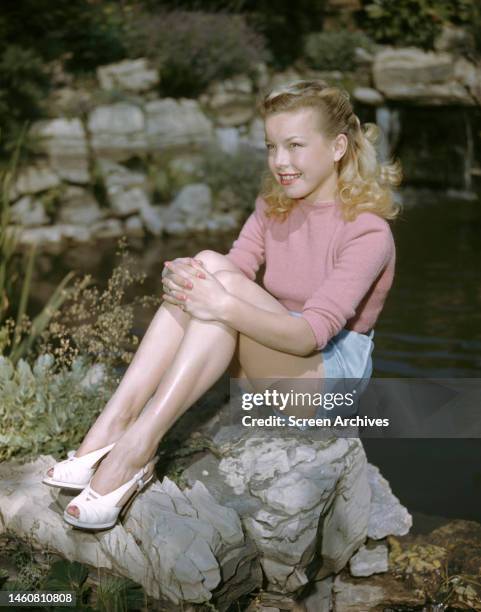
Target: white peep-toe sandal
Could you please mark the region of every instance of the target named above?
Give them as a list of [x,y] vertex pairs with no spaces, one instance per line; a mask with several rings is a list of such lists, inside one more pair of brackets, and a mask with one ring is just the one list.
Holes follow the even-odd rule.
[[75,457],[75,450],[68,451],[68,459],[56,463],[53,467],[53,476],[46,475],[42,482],[50,486],[74,490],[79,490],[83,489],[88,485],[94,474],[98,463],[113,447],[115,443],[109,445],[80,457]]
[[75,505],[79,511],[79,518],[68,513],[66,508],[63,515],[66,522],[76,527],[91,530],[113,528],[119,519],[123,518],[136,496],[155,476],[153,469],[159,457],[155,457],[140,470],[127,482],[108,494],[100,495],[91,488],[90,484],[76,497],[71,500],[67,507]]

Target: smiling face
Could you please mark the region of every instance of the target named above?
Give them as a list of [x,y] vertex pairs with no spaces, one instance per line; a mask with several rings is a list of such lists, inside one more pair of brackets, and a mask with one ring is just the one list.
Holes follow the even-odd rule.
[[266,146],[268,150],[268,165],[277,182],[281,185],[286,195],[293,199],[304,199],[310,203],[335,200],[337,181],[336,163],[343,156],[347,145],[347,137],[341,133],[333,140],[327,139],[321,132],[318,111],[311,108],[306,108],[295,111],[281,112],[268,116],[265,121]]

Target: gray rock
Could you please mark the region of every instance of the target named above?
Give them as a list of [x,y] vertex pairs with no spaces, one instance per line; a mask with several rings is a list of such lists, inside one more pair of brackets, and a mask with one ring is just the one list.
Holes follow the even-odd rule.
[[139,172],[135,172],[130,170],[126,167],[107,159],[98,159],[98,168],[109,194],[115,193],[115,191],[123,188],[136,187],[147,188],[147,179],[146,175]]
[[70,186],[62,193],[61,206],[58,212],[58,220],[62,223],[89,226],[93,223],[103,218],[104,214],[93,196],[86,190],[79,187]]
[[134,215],[124,220],[124,225],[126,233],[130,236],[136,236],[140,237],[144,236],[144,233],[142,221],[139,216]]
[[10,208],[11,220],[13,223],[21,225],[25,227],[31,227],[48,224],[49,220],[44,208],[43,204],[40,200],[36,200],[29,196],[24,196]]
[[481,105],[481,66],[478,66],[469,61],[465,58],[457,58],[454,69],[455,78],[465,87],[466,87],[477,104]]
[[359,577],[366,577],[378,573],[388,572],[388,546],[384,543],[379,543],[368,548],[363,545],[349,561],[350,572],[352,576]]
[[381,475],[379,470],[376,466],[369,464],[367,473],[369,483],[372,493],[371,508],[367,534],[369,538],[377,540],[382,539],[390,535],[396,535],[401,536],[407,534],[412,525],[412,518],[406,509],[393,494],[387,480]]
[[[66,558],[95,567],[101,566],[118,575],[127,576],[143,586],[147,594],[165,604],[165,609],[173,612],[188,603],[201,603],[210,601],[223,578],[222,590],[216,593],[216,607],[223,612],[239,597],[259,587],[262,578],[254,546],[243,533],[239,519],[234,510],[220,507],[201,483],[196,483],[190,491],[181,492],[173,482],[166,478],[161,483],[155,482],[139,495],[133,503],[123,523],[100,535],[71,528],[62,518],[63,510],[73,497],[57,489],[49,488],[41,483],[42,476],[55,460],[49,456],[40,456],[36,461],[20,465],[15,462],[5,462],[0,465],[0,478],[2,485],[0,496],[0,532],[11,530],[21,537],[28,537],[41,547],[47,547]],[[42,512],[32,512],[32,507],[38,508]]]
[[91,229],[92,235],[96,238],[101,239],[112,238],[116,238],[120,237],[125,234],[124,228],[122,222],[117,219],[113,219],[105,219],[92,224]]
[[356,87],[353,92],[354,99],[361,103],[372,106],[381,106],[384,102],[384,98],[380,92],[372,88],[366,87]]
[[185,186],[181,189],[170,206],[170,214],[174,215],[175,220],[185,221],[190,220],[194,222],[206,219],[212,211],[212,194],[209,186],[201,183],[196,183]]
[[58,118],[58,119],[38,121],[33,124],[31,130],[32,136],[40,138],[40,149],[48,154],[50,166],[60,178],[77,183],[85,184],[90,181],[88,166],[88,152],[86,134],[80,119],[70,119]]
[[157,206],[152,206],[148,201],[144,201],[140,210],[140,217],[145,228],[154,236],[160,236],[164,230],[165,226],[165,210]]
[[454,79],[454,64],[452,56],[446,53],[425,52],[415,48],[405,48],[403,49],[386,49],[377,54],[375,60],[373,68],[373,76],[375,85],[387,99],[413,101],[420,104],[438,105],[443,104],[457,104],[472,105],[473,101],[466,89]]
[[217,128],[216,133],[218,144],[220,149],[226,153],[232,155],[238,152],[240,143],[239,132],[235,127],[226,127],[224,128]]
[[151,206],[147,195],[143,189],[139,187],[132,187],[130,188],[125,188],[109,189],[109,198],[111,203],[112,211],[117,217],[124,217],[136,213],[140,213],[143,208]]
[[9,197],[12,201],[23,195],[30,195],[39,193],[43,191],[57,187],[60,183],[59,177],[47,164],[38,164],[34,166],[30,166],[19,172],[18,176],[10,191]]
[[213,127],[211,122],[202,111],[196,100],[186,99],[175,100],[170,98],[153,100],[145,104],[146,122],[146,130],[149,147],[154,150],[160,150],[181,145],[205,144],[213,141],[214,137]]
[[110,158],[117,160],[124,160],[134,155],[146,152],[148,147],[145,132],[145,125],[144,114],[138,106],[121,102],[113,105],[99,106],[90,113],[88,121],[88,128],[91,135],[91,143],[94,150],[99,157]]
[[91,232],[89,228],[74,225],[64,224],[57,224],[57,225],[28,228],[22,231],[19,235],[19,244],[22,246],[29,246],[35,244],[39,246],[45,247],[50,251],[58,253],[66,245],[68,238],[74,242],[88,242],[91,238]]
[[[277,437],[247,436],[239,430],[223,435],[222,427],[214,441],[221,447],[222,461],[204,459],[188,468],[184,474],[189,482],[201,479],[220,503],[236,510],[241,517],[245,530],[256,544],[270,593],[281,592],[285,595],[294,593],[309,581],[305,570],[318,568],[320,578],[343,567],[351,555],[365,539],[368,521],[370,493],[367,482],[365,457],[359,440],[304,441],[294,437],[285,439]],[[336,491],[342,491],[343,495],[336,495]]]
[[209,107],[215,116],[216,123],[223,127],[235,127],[249,122],[254,117],[255,111],[255,106],[254,101],[251,95],[232,91],[220,91],[211,96],[209,103]]
[[115,89],[119,89],[134,92],[144,92],[156,86],[159,82],[159,76],[156,70],[149,69],[146,58],[141,58],[133,60],[126,60],[97,68],[97,75],[101,88],[106,90]]

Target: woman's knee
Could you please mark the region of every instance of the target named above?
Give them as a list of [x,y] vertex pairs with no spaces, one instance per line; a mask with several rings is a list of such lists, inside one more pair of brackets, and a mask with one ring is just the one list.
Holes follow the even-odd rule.
[[245,284],[244,281],[253,282],[248,280],[243,273],[239,271],[234,271],[222,269],[218,271],[214,274],[219,281],[229,292],[236,293],[236,290],[240,288],[240,286]]
[[202,261],[207,271],[213,274],[221,270],[235,271],[240,272],[239,268],[234,264],[224,255],[213,250],[206,250],[201,251],[194,256],[197,259]]

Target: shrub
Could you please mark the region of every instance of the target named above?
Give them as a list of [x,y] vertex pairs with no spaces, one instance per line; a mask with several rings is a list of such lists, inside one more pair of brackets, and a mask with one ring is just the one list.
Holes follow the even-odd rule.
[[2,129],[1,138],[2,156],[6,158],[6,152],[11,153],[20,137],[25,120],[39,118],[43,115],[42,102],[49,89],[49,75],[40,57],[32,50],[22,48],[16,45],[10,45],[0,51],[0,125]]
[[340,32],[314,32],[306,36],[304,44],[304,51],[306,62],[313,68],[321,70],[337,70],[348,71],[352,70],[356,67],[355,60],[355,49],[358,47],[369,49],[373,46],[370,40],[361,32],[355,32],[344,31]]
[[0,461],[5,461],[12,457],[35,458],[40,454],[64,454],[69,448],[76,448],[87,432],[94,418],[101,410],[113,391],[114,381],[112,374],[106,374],[95,384],[88,385],[83,382],[89,374],[91,364],[83,357],[76,358],[70,369],[64,368],[57,372],[57,364],[52,354],[46,354],[38,357],[32,368],[25,360],[21,359],[15,367],[8,358],[0,356],[0,420],[2,424],[2,432],[0,436]]
[[[225,12],[242,14],[253,29],[263,35],[267,42],[271,55],[272,64],[279,69],[287,67],[301,55],[303,36],[312,31],[321,30],[325,11],[326,0],[278,0],[274,3],[270,0],[162,0],[162,4],[167,10],[180,9],[190,11],[200,10],[211,13]],[[142,4],[151,10],[155,10],[159,3],[155,0],[142,0]]]
[[390,0],[372,0],[365,8],[360,17],[360,24],[376,42],[406,46],[417,46],[427,49],[431,49],[435,39],[439,34],[444,23],[449,22],[460,25],[469,25],[475,16],[477,0],[399,0],[394,3]]
[[143,15],[137,18],[130,45],[136,54],[149,56],[157,65],[161,76],[161,94],[165,96],[185,97],[196,97],[215,79],[223,80],[239,73],[251,73],[256,63],[267,58],[263,37],[247,26],[245,19],[241,15],[213,14],[194,12],[174,11],[155,15]]
[[138,345],[138,337],[131,333],[136,305],[147,307],[160,305],[161,296],[139,295],[128,302],[124,301],[125,295],[134,283],[142,285],[146,277],[145,273],[137,271],[135,264],[127,250],[126,241],[123,237],[118,243],[120,262],[113,271],[106,288],[102,291],[92,283],[90,275],[77,279],[71,288],[64,304],[53,314],[51,322],[43,334],[40,349],[42,353],[53,353],[62,364],[68,366],[80,355],[99,361],[108,367],[113,368],[130,362],[133,356],[132,349]]

